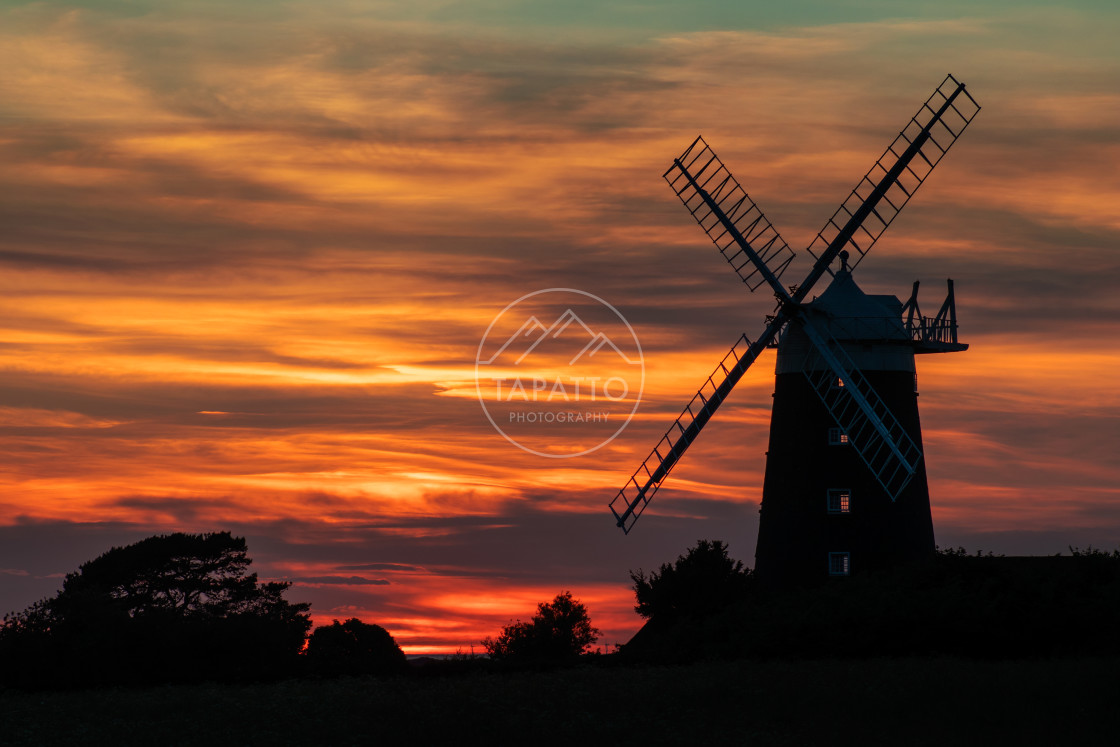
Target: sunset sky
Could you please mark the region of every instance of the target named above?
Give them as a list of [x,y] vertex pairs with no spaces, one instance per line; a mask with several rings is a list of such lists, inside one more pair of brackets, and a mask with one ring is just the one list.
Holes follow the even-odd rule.
[[[758,360],[628,536],[617,530],[606,504],[741,333],[757,337],[774,299],[745,289],[660,177],[701,132],[798,255],[785,280],[795,283],[810,267],[804,247],[947,72],[962,80],[984,109],[856,272],[864,290],[907,297],[916,278],[927,315],[936,311],[952,276],[965,352],[919,358],[920,403],[937,543],[1012,554],[1066,552],[1068,546],[1120,547],[1120,10],[1113,2],[615,2],[264,0],[0,2],[0,615],[55,592],[63,574],[105,550],[158,532],[231,530],[246,537],[260,577],[293,582],[288,599],[312,602],[316,622],[354,616],[385,626],[410,653],[464,650],[565,588],[586,603],[606,643],[624,642],[639,626],[627,571],[671,560],[700,538],[720,539],[752,566],[775,362],[771,351]],[[492,427],[475,394],[475,358],[485,331],[503,307],[530,292],[555,286],[578,289],[609,301],[631,324],[644,354],[644,395],[631,424],[602,450],[563,460],[520,451]]]

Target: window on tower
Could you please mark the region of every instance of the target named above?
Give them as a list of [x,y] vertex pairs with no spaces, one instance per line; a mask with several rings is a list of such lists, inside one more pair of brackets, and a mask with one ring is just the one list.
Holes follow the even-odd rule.
[[829,552],[829,576],[850,576],[850,554],[847,552]]
[[830,445],[847,445],[849,441],[848,435],[842,431],[842,429],[834,427],[829,429],[828,436]]
[[846,488],[830,488],[827,492],[827,507],[828,513],[838,514],[850,512],[851,490]]

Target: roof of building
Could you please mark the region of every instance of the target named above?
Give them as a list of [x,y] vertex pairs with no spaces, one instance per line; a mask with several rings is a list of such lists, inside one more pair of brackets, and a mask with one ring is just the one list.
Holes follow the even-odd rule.
[[827,325],[833,336],[842,340],[909,340],[910,336],[905,329],[902,319],[902,303],[897,297],[890,295],[869,295],[863,292],[855,282],[850,271],[845,268],[837,272],[832,282],[824,292],[808,305],[811,310],[825,316]]

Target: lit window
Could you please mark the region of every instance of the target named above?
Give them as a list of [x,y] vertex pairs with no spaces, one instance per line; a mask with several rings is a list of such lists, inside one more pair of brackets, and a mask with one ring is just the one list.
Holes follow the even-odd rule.
[[839,428],[829,428],[829,445],[847,445],[849,441],[848,435]]
[[829,575],[834,576],[846,576],[850,575],[850,554],[847,552],[829,552]]
[[843,379],[839,377],[834,377],[831,383],[831,387],[835,389],[838,388],[845,388],[845,383]]
[[829,513],[850,513],[851,490],[846,488],[834,488],[827,491],[827,509]]

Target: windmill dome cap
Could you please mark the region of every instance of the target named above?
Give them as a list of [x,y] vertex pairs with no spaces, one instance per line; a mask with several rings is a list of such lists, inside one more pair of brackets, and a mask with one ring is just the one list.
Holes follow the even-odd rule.
[[838,272],[826,290],[808,306],[813,312],[822,312],[828,319],[830,330],[837,339],[893,339],[908,340],[909,336],[901,322],[902,304],[897,297],[889,295],[869,295],[863,292],[854,281],[850,271],[843,269]]

